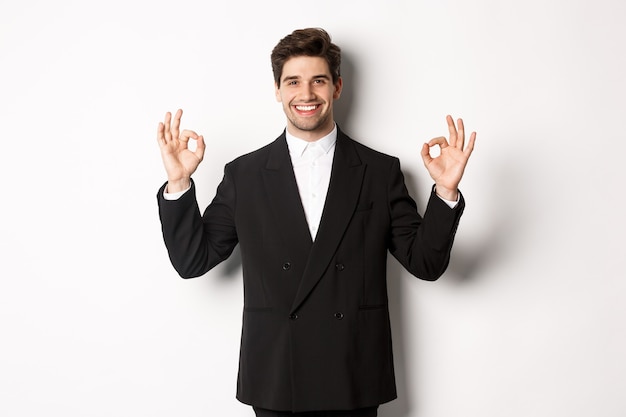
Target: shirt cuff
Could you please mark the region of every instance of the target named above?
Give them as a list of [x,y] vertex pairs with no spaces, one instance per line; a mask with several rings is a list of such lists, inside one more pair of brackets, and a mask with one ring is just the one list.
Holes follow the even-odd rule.
[[163,198],[166,200],[177,200],[185,194],[185,193],[191,189],[191,184],[188,188],[182,191],[177,192],[173,193],[168,193],[167,190],[167,185],[165,188],[163,194]]
[[460,195],[460,191],[457,195],[457,199],[456,201],[448,200],[443,198],[437,194],[436,193],[436,188],[437,187],[433,186],[433,190],[439,199],[440,199],[444,202],[452,209],[454,209],[457,205],[459,201]]
[[437,196],[439,198],[444,202],[451,208],[453,209],[457,206],[458,202],[458,200],[456,201],[447,200],[441,197]]

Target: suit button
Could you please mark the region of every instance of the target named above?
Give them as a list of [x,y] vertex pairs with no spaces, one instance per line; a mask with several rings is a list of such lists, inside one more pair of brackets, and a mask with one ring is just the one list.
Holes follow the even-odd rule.
[[286,271],[290,269],[291,268],[291,264],[288,262],[287,262],[283,264],[282,268]]
[[344,265],[339,263],[340,264],[336,264],[335,266],[338,271],[342,271],[346,268],[345,267]]
[[295,313],[293,313],[289,315],[289,319],[292,320],[296,320],[298,317],[299,316]]
[[334,314],[334,317],[338,320],[340,320],[344,318],[344,314],[340,312],[338,312]]

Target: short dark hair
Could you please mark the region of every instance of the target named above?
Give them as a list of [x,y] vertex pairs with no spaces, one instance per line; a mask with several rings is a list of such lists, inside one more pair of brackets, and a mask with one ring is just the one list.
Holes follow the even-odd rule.
[[332,78],[333,84],[337,83],[340,77],[341,51],[339,47],[331,42],[331,37],[324,29],[318,28],[297,29],[279,41],[271,53],[271,61],[274,78],[276,85],[280,87],[280,81],[282,74],[284,64],[289,58],[300,56],[320,57],[325,59],[328,64]]

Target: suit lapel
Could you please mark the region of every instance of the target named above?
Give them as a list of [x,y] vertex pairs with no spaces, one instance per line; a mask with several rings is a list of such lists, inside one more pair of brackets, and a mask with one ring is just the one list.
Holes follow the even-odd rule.
[[276,221],[287,247],[295,249],[296,253],[308,253],[312,245],[312,241],[306,220],[295,177],[284,132],[281,136],[270,145],[270,151],[267,163],[262,175],[266,193]]
[[314,288],[327,268],[341,240],[355,210],[361,190],[365,170],[365,166],[361,161],[351,140],[339,130],[336,145],[330,183],[318,233],[315,241],[311,249],[310,255],[297,293],[292,306],[292,313],[296,310]]

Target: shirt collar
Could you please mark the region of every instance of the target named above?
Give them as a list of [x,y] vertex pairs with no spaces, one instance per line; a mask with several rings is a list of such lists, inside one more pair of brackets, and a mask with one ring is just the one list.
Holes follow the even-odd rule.
[[335,123],[333,130],[327,135],[313,142],[309,142],[291,135],[287,130],[286,133],[286,138],[290,154],[299,157],[301,157],[309,144],[314,143],[322,147],[322,148],[326,154],[332,149],[336,142],[337,138],[337,127]]

